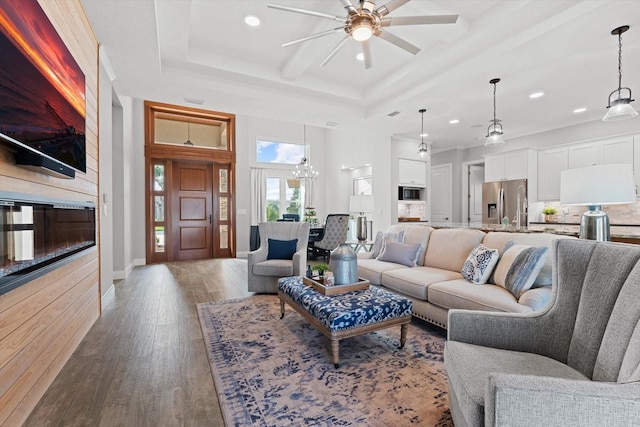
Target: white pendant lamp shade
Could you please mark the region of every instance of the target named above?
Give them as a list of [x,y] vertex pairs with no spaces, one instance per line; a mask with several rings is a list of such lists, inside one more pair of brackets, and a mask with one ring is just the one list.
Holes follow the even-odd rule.
[[597,206],[606,205],[636,203],[636,197],[633,170],[631,164],[605,164],[578,168],[568,169],[561,172],[561,184],[560,205],[593,205]]
[[618,88],[609,95],[607,108],[607,112],[602,120],[605,121],[615,121],[633,118],[639,115],[630,104],[635,100],[632,98],[631,89],[626,87],[622,87],[622,33],[626,32],[629,28],[629,26],[625,25],[611,31],[612,35],[618,36]]

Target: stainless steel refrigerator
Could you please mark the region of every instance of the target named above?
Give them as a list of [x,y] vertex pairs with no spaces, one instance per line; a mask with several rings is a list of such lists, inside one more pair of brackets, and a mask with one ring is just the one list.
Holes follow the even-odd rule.
[[518,180],[500,181],[484,183],[482,193],[483,219],[483,223],[488,224],[501,224],[504,217],[508,218],[509,225],[514,226],[518,225],[518,216],[520,217],[520,226],[527,226],[527,213],[528,209],[527,188],[527,179],[520,179]]

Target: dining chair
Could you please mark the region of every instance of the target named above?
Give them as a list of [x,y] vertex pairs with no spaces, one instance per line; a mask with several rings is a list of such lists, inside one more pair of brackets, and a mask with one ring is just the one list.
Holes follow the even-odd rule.
[[346,241],[347,237],[349,218],[349,214],[329,214],[326,219],[323,236],[321,240],[315,241],[309,249],[313,258],[320,256],[328,259],[330,252],[336,248],[340,244]]

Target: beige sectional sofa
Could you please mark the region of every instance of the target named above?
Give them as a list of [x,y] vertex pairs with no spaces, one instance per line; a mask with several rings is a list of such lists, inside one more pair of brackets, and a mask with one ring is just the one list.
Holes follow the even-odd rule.
[[[387,233],[404,232],[403,242],[407,244],[426,243],[426,250],[416,266],[410,267],[373,258],[371,253],[358,253],[358,275],[374,284],[379,285],[408,297],[413,301],[413,315],[446,329],[448,309],[463,309],[523,313],[533,311],[543,307],[549,301],[551,294],[552,242],[557,239],[574,237],[545,233],[484,232],[479,230],[447,228],[435,229],[429,226],[420,224],[396,224],[389,227]],[[480,243],[489,248],[500,250],[510,241],[522,245],[548,248],[548,252],[543,266],[536,278],[533,287],[521,295],[519,299],[506,289],[490,282],[481,285],[470,283],[461,274],[462,266],[472,250]]]

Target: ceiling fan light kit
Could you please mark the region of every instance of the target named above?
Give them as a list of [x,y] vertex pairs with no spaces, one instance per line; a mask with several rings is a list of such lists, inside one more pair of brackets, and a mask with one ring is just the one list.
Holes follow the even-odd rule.
[[420,52],[420,48],[382,29],[391,26],[406,25],[452,24],[457,22],[458,15],[415,16],[391,18],[385,17],[396,9],[409,2],[411,0],[392,0],[380,7],[375,8],[375,1],[367,0],[360,0],[357,7],[349,0],[339,0],[347,13],[346,17],[336,16],[321,12],[274,4],[268,4],[269,8],[319,17],[342,23],[342,27],[338,27],[285,43],[281,46],[285,47],[343,31],[347,34],[330,52],[321,63],[320,66],[325,66],[336,54],[350,38],[361,43],[363,52],[365,69],[372,68],[371,52],[368,41],[374,36],[394,45],[414,55]]
[[622,42],[621,40],[622,34],[631,28],[627,25],[614,28],[610,34],[618,36],[618,88],[609,94],[607,109],[608,110],[602,121],[614,121],[632,118],[637,116],[638,114],[630,104],[635,99],[632,99],[631,89],[626,87],[621,87],[622,73]]
[[496,84],[501,81],[498,77],[490,80],[490,82],[493,86],[493,117],[492,124],[488,127],[486,135],[487,139],[484,146],[489,146],[506,144],[502,136],[503,134],[502,126],[499,122],[500,120],[496,118]]

